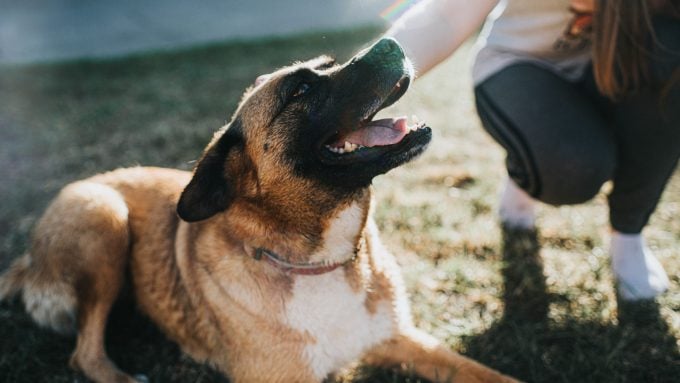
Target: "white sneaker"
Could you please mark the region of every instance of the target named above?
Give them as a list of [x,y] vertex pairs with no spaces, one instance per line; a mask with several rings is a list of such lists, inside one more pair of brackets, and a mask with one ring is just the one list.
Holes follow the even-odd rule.
[[525,229],[533,229],[535,226],[535,214],[534,209],[535,201],[513,181],[506,177],[501,194],[499,210],[498,214],[502,224],[510,228]]
[[651,299],[659,295],[669,288],[669,279],[663,267],[646,245],[644,240],[640,234],[624,234],[617,232],[612,232],[610,253],[612,258],[612,268],[618,283],[619,295],[625,300]]

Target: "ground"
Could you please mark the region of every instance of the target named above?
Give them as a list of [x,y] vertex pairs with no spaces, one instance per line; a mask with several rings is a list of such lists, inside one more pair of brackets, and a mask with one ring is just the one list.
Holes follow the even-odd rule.
[[[675,174],[645,234],[670,276],[672,288],[656,302],[617,304],[607,255],[608,229],[605,190],[590,203],[576,207],[540,207],[538,214],[539,232],[514,232],[500,229],[496,217],[498,187],[503,176],[503,152],[483,131],[475,114],[468,69],[470,50],[468,45],[444,64],[415,83],[411,91],[385,114],[416,114],[434,129],[434,141],[424,157],[375,180],[377,204],[376,217],[384,239],[403,267],[417,324],[446,342],[451,348],[528,382],[674,382],[680,374],[680,219],[680,173]],[[172,53],[147,54],[123,59],[2,67],[0,78],[0,270],[26,249],[32,226],[54,194],[67,182],[120,166],[151,165],[190,169],[214,131],[229,119],[243,91],[260,73],[326,52],[344,59],[379,33],[375,30],[357,30],[248,43],[228,43]],[[0,303],[0,382],[82,382],[86,379],[66,367],[75,340],[36,327],[18,302]],[[186,358],[131,306],[119,305],[113,314],[107,334],[109,355],[126,371],[146,374],[154,382],[226,382],[219,374]],[[330,380],[339,382],[418,382],[411,376],[358,367]]]

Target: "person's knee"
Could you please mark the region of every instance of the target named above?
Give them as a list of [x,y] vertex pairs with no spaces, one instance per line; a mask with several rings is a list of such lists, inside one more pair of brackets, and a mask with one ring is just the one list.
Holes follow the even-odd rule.
[[536,192],[534,197],[543,202],[553,205],[563,205],[578,204],[586,202],[593,198],[600,190],[603,184],[612,178],[614,170],[614,162],[612,156],[583,156],[549,161],[541,167],[540,176],[540,188]]

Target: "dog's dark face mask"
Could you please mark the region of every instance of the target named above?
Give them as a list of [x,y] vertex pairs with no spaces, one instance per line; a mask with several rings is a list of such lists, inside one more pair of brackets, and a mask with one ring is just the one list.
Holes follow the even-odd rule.
[[431,139],[431,130],[423,126],[408,126],[406,118],[391,118],[372,120],[377,112],[397,101],[406,91],[412,79],[413,70],[398,44],[392,39],[383,39],[341,66],[336,66],[324,71],[295,73],[290,77],[295,78],[298,96],[293,98],[291,104],[279,118],[283,125],[291,126],[297,123],[299,127],[290,136],[286,156],[294,163],[296,172],[304,177],[316,180],[335,189],[351,190],[368,186],[374,177],[408,161],[422,152]]
[[[372,119],[380,110],[396,102],[406,91],[413,78],[413,69],[398,43],[392,39],[381,39],[372,46],[360,52],[344,65],[336,65],[330,58],[322,57],[288,67],[260,78],[254,88],[247,93],[229,126],[218,133],[208,147],[178,205],[179,216],[188,221],[202,220],[224,209],[238,196],[272,190],[279,184],[297,179],[309,189],[331,194],[339,201],[369,186],[374,177],[402,164],[422,153],[431,139],[431,129],[421,124],[409,126],[406,118]],[[244,175],[258,186],[245,186],[242,179]]]

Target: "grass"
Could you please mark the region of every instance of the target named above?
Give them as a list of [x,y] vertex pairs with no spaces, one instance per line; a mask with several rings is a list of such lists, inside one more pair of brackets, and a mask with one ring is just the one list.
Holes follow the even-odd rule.
[[[468,71],[469,45],[455,56],[416,83],[404,99],[384,114],[417,114],[436,130],[430,150],[415,162],[376,179],[377,219],[386,243],[403,266],[417,324],[462,353],[529,382],[675,382],[680,374],[680,219],[680,176],[676,172],[645,234],[671,277],[671,290],[655,302],[617,304],[607,258],[607,211],[604,193],[587,204],[574,207],[542,207],[539,211],[540,232],[514,232],[501,229],[496,220],[497,188],[503,175],[503,152],[482,130],[476,117]],[[66,183],[107,169],[140,164],[190,169],[214,130],[228,120],[243,91],[258,75],[297,60],[329,52],[342,60],[379,33],[375,29],[294,37],[253,43],[231,43],[178,52],[155,53],[121,59],[3,67],[0,73],[0,263],[0,270],[26,249],[31,228],[51,198]],[[125,371],[147,374],[153,382],[223,382],[227,381],[211,369],[192,362],[129,305],[121,304],[113,312],[107,336],[109,354]],[[18,302],[0,303],[0,382],[82,382],[86,379],[66,367],[74,341],[37,328]],[[333,379],[338,382],[418,382],[415,377],[359,367]]]

